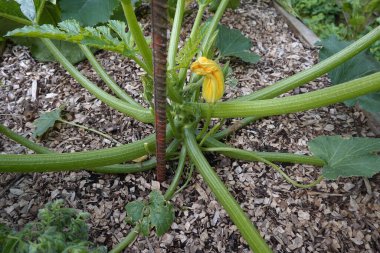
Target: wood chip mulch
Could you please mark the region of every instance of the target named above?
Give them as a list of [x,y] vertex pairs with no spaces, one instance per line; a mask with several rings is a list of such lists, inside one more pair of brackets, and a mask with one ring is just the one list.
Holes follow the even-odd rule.
[[[314,188],[306,190],[293,188],[270,168],[262,164],[233,160],[218,155],[208,155],[209,161],[275,252],[380,252],[380,176],[369,179],[358,178],[324,181]],[[15,174],[0,174],[0,222],[18,229],[28,222],[36,218],[37,211],[50,201],[63,198],[67,206],[91,213],[90,226],[91,239],[97,243],[111,247],[122,239],[132,228],[123,221],[126,215],[124,207],[128,201],[146,198],[150,191],[159,187],[152,172],[128,175],[102,175],[82,171],[78,172]],[[62,105],[66,106],[64,117],[71,121],[99,130],[110,135],[120,143],[129,143],[142,138],[153,132],[153,126],[142,124],[111,109],[96,99],[78,84],[56,63],[36,62],[25,47],[9,45],[1,58],[0,67],[0,121],[14,131],[32,139],[33,121],[38,115]],[[239,85],[227,88],[225,99],[247,94],[310,67],[317,62],[317,50],[308,48],[291,31],[269,1],[253,1],[245,0],[239,9],[227,12],[221,23],[240,30],[254,42],[252,50],[262,57],[258,64],[250,65],[234,60],[232,66]],[[200,176],[196,173],[189,186],[173,198],[176,219],[168,233],[161,237],[140,237],[124,252],[250,252],[249,248]],[[248,150],[293,152],[301,154],[309,154],[307,142],[319,135],[334,135],[368,137],[375,137],[367,126],[365,117],[360,111],[339,104],[332,106],[288,115],[265,118],[237,132],[226,141],[236,147]],[[37,142],[58,152],[69,152],[107,148],[118,144],[91,132],[64,124],[60,124]],[[96,56],[112,77],[138,101],[142,101],[142,90],[139,76],[144,73],[131,61],[112,53],[100,52]],[[308,182],[316,178],[321,172],[320,168],[304,165],[282,164],[286,171],[296,180]],[[0,135],[0,154],[12,153],[23,154],[32,152]],[[329,86],[329,79],[325,76],[284,95],[299,94]],[[102,87],[102,83],[86,61],[78,65],[80,71]],[[186,18],[185,25],[190,26],[194,15]],[[160,189],[164,189],[169,185],[163,184]]]

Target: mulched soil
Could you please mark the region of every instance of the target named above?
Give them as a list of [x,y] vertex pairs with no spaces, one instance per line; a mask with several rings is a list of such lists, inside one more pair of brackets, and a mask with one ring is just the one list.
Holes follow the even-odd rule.
[[[293,188],[270,168],[262,164],[232,160],[222,156],[208,155],[212,165],[275,252],[380,252],[380,196],[379,176],[368,180],[359,178],[324,181],[314,188],[306,190]],[[67,206],[90,212],[91,239],[97,243],[111,247],[119,242],[132,228],[123,221],[126,215],[124,207],[128,201],[146,198],[151,189],[166,188],[168,184],[159,185],[152,172],[129,175],[101,175],[83,171],[79,172],[15,174],[0,174],[0,221],[17,229],[36,217],[37,211],[50,201],[63,198]],[[0,121],[14,131],[32,139],[33,121],[38,115],[62,105],[66,106],[64,117],[71,121],[99,130],[110,135],[119,142],[128,143],[138,140],[153,132],[152,125],[142,124],[109,108],[96,99],[72,79],[58,64],[36,62],[25,47],[9,46],[0,60]],[[225,99],[247,94],[310,67],[317,62],[317,50],[309,48],[294,35],[269,1],[253,1],[245,0],[239,9],[227,12],[222,21],[226,25],[240,30],[254,42],[252,50],[262,57],[258,64],[250,65],[237,61],[231,61],[235,76],[239,81],[236,87],[227,87]],[[189,186],[173,199],[176,218],[170,231],[160,238],[153,236],[138,239],[124,252],[251,252],[237,230],[199,175],[195,174]],[[293,152],[308,155],[307,142],[319,135],[365,136],[375,137],[366,124],[366,117],[360,112],[340,104],[305,112],[263,119],[237,132],[226,141],[231,145],[248,150]],[[53,130],[37,142],[58,152],[69,152],[98,149],[115,146],[114,142],[82,129],[59,123]],[[100,52],[97,57],[113,78],[137,100],[142,101],[140,77],[144,72],[131,61],[112,53]],[[321,170],[312,166],[283,164],[284,169],[296,180],[308,182],[316,178]],[[33,153],[0,135],[0,153]],[[312,91],[329,85],[328,77],[322,77],[283,96]],[[87,62],[82,62],[78,66],[82,73],[101,86],[103,85]],[[185,22],[186,27],[191,25],[193,16],[188,16]],[[148,17],[140,21],[147,24]],[[174,162],[169,168],[175,168]]]

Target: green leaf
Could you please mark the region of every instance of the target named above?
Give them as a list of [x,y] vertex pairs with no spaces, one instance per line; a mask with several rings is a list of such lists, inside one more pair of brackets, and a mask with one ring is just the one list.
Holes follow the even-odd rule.
[[56,109],[50,112],[43,113],[38,119],[34,121],[35,129],[33,135],[36,137],[42,136],[44,134],[48,131],[48,129],[54,126],[55,122],[61,118],[61,109],[59,108]]
[[33,21],[35,18],[36,14],[36,10],[35,5],[33,0],[15,0],[16,2],[20,4],[20,9],[21,11],[24,15],[26,17],[31,21]]
[[126,221],[131,224],[136,225],[134,224],[140,223],[141,233],[145,236],[149,236],[149,233],[152,228],[156,228],[156,234],[159,236],[163,235],[170,227],[174,220],[174,213],[172,204],[165,200],[164,196],[158,191],[152,191],[149,195],[149,202],[147,205],[145,202],[138,200],[129,203],[125,206],[127,213]]
[[168,205],[160,205],[152,208],[150,217],[151,221],[151,226],[156,228],[156,233],[159,237],[160,236],[167,232],[169,229],[174,220],[173,209],[172,205],[170,204],[166,204]]
[[159,192],[159,191],[155,190],[153,191],[149,194],[150,202],[151,206],[158,207],[156,206],[164,205],[166,202],[163,195]]
[[[53,252],[100,253],[107,252],[106,247],[94,247],[94,244],[88,241],[88,228],[84,216],[89,217],[89,214],[84,215],[83,213],[71,208],[64,208],[61,201],[46,204],[45,208],[39,210],[38,220],[27,224],[20,232],[13,231],[9,231],[4,238],[0,237],[0,252],[13,252],[17,253],[26,252]],[[2,232],[0,226],[0,234]]]
[[325,161],[325,165],[323,168],[323,175],[328,179],[336,179],[339,177],[349,177],[356,176],[371,177],[380,171],[380,157],[378,152],[380,151],[380,138],[353,138],[345,139],[339,136],[320,136],[309,142],[309,149],[314,155]]
[[[85,59],[85,55],[83,53],[77,45],[69,42],[63,41],[57,41],[53,40],[54,45],[58,48],[67,59],[73,64],[77,63]],[[24,45],[30,46],[30,49],[32,54],[34,58],[40,61],[56,61],[55,57],[49,52],[51,51],[46,50],[46,47],[41,43],[39,39],[30,39],[30,41],[23,44]]]
[[219,50],[222,57],[231,56],[237,57],[244,61],[248,63],[256,63],[259,61],[260,57],[256,54],[250,51],[250,49],[252,46],[251,40],[242,35],[240,31],[235,29],[230,29],[223,25],[219,25],[219,30],[216,43],[216,46]]
[[[25,18],[20,9],[20,7],[18,3],[14,1],[4,0],[0,0],[0,14],[10,15],[12,17],[21,18]],[[7,18],[1,17],[0,18],[0,23],[1,21],[0,30],[0,36],[2,36],[7,33],[7,32],[23,25]]]
[[[58,27],[48,24],[37,26],[26,26],[7,33],[7,36],[29,37],[46,38],[64,41],[79,44],[83,44],[91,47],[113,51],[128,56],[136,54],[137,50],[130,34],[121,31],[121,27],[126,27],[125,23],[118,21],[110,21],[108,26],[89,27],[81,27],[77,21],[73,20],[68,20],[58,23]],[[114,37],[111,33],[111,28],[115,33],[121,37]]]
[[151,209],[150,213],[151,227],[155,227],[156,229],[156,234],[159,236],[163,235],[170,227],[174,220],[174,216],[173,207],[170,203],[165,201],[164,197],[160,192],[156,191],[152,191],[149,196],[150,196],[150,209]]
[[[366,52],[362,52],[351,59],[347,61],[330,72],[328,74],[331,80],[332,85],[338,84],[362,77],[376,72],[380,71],[380,63],[373,57]],[[365,110],[373,113],[380,112],[380,92],[366,95],[350,100],[344,102],[348,106],[353,106],[357,103]],[[328,38],[321,41],[320,43],[323,47],[320,51],[319,56],[321,61],[340,51],[346,47],[351,44],[351,42],[345,41],[339,41],[334,35]]]
[[88,26],[93,26],[99,23],[106,22],[109,20],[114,10],[118,4],[118,0],[110,0],[106,1],[102,0],[61,0],[59,3],[61,8],[62,14],[62,20],[72,19],[76,20],[83,25]]
[[143,201],[139,200],[134,200],[136,201],[129,202],[125,207],[127,213],[127,217],[126,218],[128,223],[134,225],[138,222],[143,218],[143,210],[145,206],[145,204]]

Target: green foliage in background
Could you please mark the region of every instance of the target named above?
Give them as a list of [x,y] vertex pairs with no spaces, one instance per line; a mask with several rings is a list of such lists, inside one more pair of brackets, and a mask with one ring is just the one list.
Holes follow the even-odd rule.
[[[287,11],[300,19],[322,39],[326,38],[332,35],[336,35],[340,40],[353,40],[362,36],[380,24],[380,0],[343,0],[339,1],[321,0],[277,0]],[[380,60],[380,42],[377,42],[372,46],[370,50],[377,60]]]
[[59,253],[57,252],[103,253],[107,252],[106,247],[95,247],[92,243],[88,241],[88,227],[85,221],[89,218],[89,213],[81,212],[71,208],[63,208],[63,201],[59,200],[48,204],[44,208],[39,210],[38,217],[38,221],[28,223],[21,231],[14,231],[8,228],[4,225],[0,223],[0,253],[23,253],[41,252]]
[[[328,73],[329,77],[333,86],[342,83],[358,78],[380,71],[380,63],[373,56],[369,55],[365,50]],[[344,102],[348,106],[352,106],[359,104],[361,108],[369,112],[374,113],[380,113],[380,92],[378,92],[358,97]],[[324,60],[340,51],[351,44],[351,42],[343,41],[339,40],[334,36],[328,38],[321,41],[320,44],[322,47],[319,53],[320,60]]]

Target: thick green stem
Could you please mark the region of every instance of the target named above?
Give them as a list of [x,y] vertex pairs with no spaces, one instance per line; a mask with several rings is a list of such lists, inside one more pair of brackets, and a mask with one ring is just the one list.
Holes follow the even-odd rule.
[[135,14],[133,8],[131,1],[132,0],[120,0],[124,13],[126,19],[128,24],[128,27],[132,35],[141,54],[148,69],[148,73],[153,73],[153,59],[152,52],[147,42],[139,25]]
[[142,109],[133,105],[127,103],[105,92],[90,81],[77,70],[62,54],[54,45],[49,39],[41,39],[41,40],[53,55],[62,65],[70,74],[73,77],[84,87],[92,94],[106,104],[115,109],[121,112],[145,123],[152,123],[154,119],[150,111],[146,109]]
[[172,180],[172,182],[166,192],[164,196],[166,200],[170,200],[173,197],[182,175],[185,164],[186,159],[187,151],[185,146],[183,146],[180,154],[176,172],[174,177]]
[[[318,166],[324,166],[324,161],[318,157],[312,156],[300,155],[287,153],[271,152],[264,152],[246,151],[231,147],[226,144],[219,141],[213,138],[208,138],[205,142],[205,146],[209,147],[215,151],[219,152],[224,155],[231,158],[244,160],[251,161],[258,161],[257,156],[261,157],[269,161],[273,162],[277,162],[296,163],[313,165]],[[229,152],[221,150],[218,151],[217,148],[225,148],[229,148]]]
[[201,48],[202,48],[202,51],[205,50],[205,49],[208,45],[209,44],[213,34],[216,29],[223,14],[229,2],[229,0],[221,0],[221,1],[215,14],[213,17],[211,22],[208,27],[207,32],[205,35]]
[[173,26],[171,32],[169,45],[168,50],[168,57],[167,68],[170,70],[174,68],[175,66],[175,59],[178,47],[179,40],[180,36],[182,23],[185,7],[185,0],[178,0],[177,2],[175,15],[174,17]]
[[123,174],[138,173],[150,170],[155,168],[156,164],[156,158],[152,158],[144,162],[138,163],[118,164],[92,168],[86,168],[85,170],[94,172],[95,173],[119,174]]
[[[304,94],[280,98],[261,100],[250,101],[228,102],[216,103],[211,113],[212,117],[226,118],[254,116],[260,117],[298,112],[321,107],[344,101],[356,97],[380,90],[380,72],[378,72],[373,74],[341,84]],[[198,103],[197,105],[201,110],[203,117],[207,117],[209,109],[208,104],[202,103]]]
[[265,88],[246,96],[241,97],[233,100],[234,101],[245,101],[259,99],[263,99],[272,98],[277,96],[302,85],[317,78],[330,71],[336,67],[359,53],[367,48],[376,41],[380,39],[380,26],[379,26],[361,38],[336,54],[330,57],[308,69],[300,72],[294,75]]
[[190,35],[190,40],[194,40],[195,37],[198,32],[198,30],[200,26],[202,19],[204,13],[207,6],[208,5],[202,4],[200,4],[199,7],[196,17],[194,21],[192,29]]
[[[379,39],[379,26],[376,31],[371,32],[337,54],[323,61],[308,69],[286,79],[280,81],[270,86],[253,93],[247,96],[236,99],[240,101],[251,100],[255,100],[272,98],[285,92],[302,85],[329,71],[333,68],[354,56],[371,45],[375,41]],[[239,129],[259,119],[258,117],[248,117],[231,126],[214,135],[215,138],[220,139],[225,137]]]
[[66,171],[74,171],[91,167],[96,167],[115,164],[135,159],[147,154],[146,145],[154,149],[155,140],[154,135],[150,135],[150,136],[136,142],[117,147],[99,150],[72,153],[52,154],[15,155],[13,154],[0,155],[0,172],[43,172]]
[[89,48],[87,46],[79,44],[79,46],[94,69],[101,78],[110,89],[121,99],[137,107],[140,107],[140,109],[145,109],[131,97],[121,88],[115,82],[106,72],[96,59]]
[[270,248],[262,238],[259,232],[255,227],[236,201],[232,196],[218,176],[208,163],[197,143],[192,129],[185,127],[184,132],[185,138],[184,138],[188,153],[192,161],[195,165],[205,181],[211,189],[219,203],[222,205],[229,215],[236,226],[237,226],[243,237],[254,252],[261,252],[259,253],[271,252]]
[[[98,173],[122,174],[143,172],[155,168],[156,164],[156,158],[154,157],[146,161],[139,163],[121,164],[117,164],[100,167],[92,168],[86,168],[86,170]],[[16,133],[12,131],[0,123],[0,133],[2,133],[9,138],[22,145],[34,151],[39,154],[50,154],[55,152],[51,150],[39,145]],[[173,140],[168,147],[166,152],[169,158],[171,158],[171,154],[176,150],[179,144],[179,140]],[[23,172],[29,172],[28,170]]]

